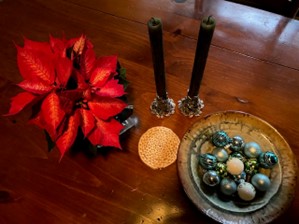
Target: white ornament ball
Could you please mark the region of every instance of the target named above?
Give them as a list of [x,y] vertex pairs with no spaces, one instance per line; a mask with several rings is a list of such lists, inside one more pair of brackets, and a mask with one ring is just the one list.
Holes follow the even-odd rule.
[[244,169],[244,163],[239,159],[234,157],[230,159],[226,162],[227,167],[227,171],[231,174],[234,175],[238,175],[242,173]]
[[245,201],[249,201],[253,200],[256,194],[256,191],[254,187],[251,183],[245,182],[243,182],[239,184],[237,190],[238,194],[241,199]]

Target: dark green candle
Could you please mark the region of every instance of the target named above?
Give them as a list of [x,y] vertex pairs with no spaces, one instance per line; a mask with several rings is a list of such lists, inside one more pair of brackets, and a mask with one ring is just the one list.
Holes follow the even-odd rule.
[[156,92],[158,96],[164,99],[168,98],[167,97],[166,85],[165,74],[164,59],[163,42],[162,23],[160,19],[156,18],[151,18],[148,22],[148,31],[150,40],[152,55],[153,64],[156,88]]
[[199,88],[202,80],[205,68],[206,62],[214,31],[216,23],[215,19],[213,17],[209,16],[209,17],[203,19],[201,23],[198,38],[196,50],[193,67],[191,80],[189,89],[188,94],[189,97],[193,97],[198,95],[199,92]]

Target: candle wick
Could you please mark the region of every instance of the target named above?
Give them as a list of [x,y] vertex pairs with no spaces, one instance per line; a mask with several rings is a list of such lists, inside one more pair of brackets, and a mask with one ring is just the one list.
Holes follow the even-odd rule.
[[208,25],[214,24],[213,23],[213,22],[209,20],[214,17],[211,15],[209,17],[208,15],[207,24]]
[[151,20],[153,26],[156,26],[160,24],[159,20],[156,18],[152,17]]

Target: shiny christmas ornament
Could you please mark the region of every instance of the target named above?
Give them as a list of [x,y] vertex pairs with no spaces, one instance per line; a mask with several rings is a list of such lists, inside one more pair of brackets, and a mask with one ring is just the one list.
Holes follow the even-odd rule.
[[246,160],[245,154],[244,156],[242,153],[238,152],[234,152],[229,155],[229,159],[234,158],[238,158],[239,159],[244,163]]
[[233,151],[241,151],[243,149],[244,145],[244,141],[242,137],[240,136],[234,136],[231,141],[230,149]]
[[227,178],[225,178],[221,180],[220,185],[220,191],[224,194],[229,196],[236,192],[237,190],[237,186],[234,180]]
[[203,181],[206,185],[211,186],[215,186],[219,184],[220,182],[220,178],[216,172],[217,171],[212,170],[210,170],[206,172],[203,176]]
[[216,164],[215,170],[220,177],[223,178],[227,176],[228,176],[227,167],[227,165],[225,163],[219,162]]
[[223,162],[227,160],[228,159],[228,155],[227,151],[223,148],[215,148],[213,151],[213,156],[214,154],[219,162]]
[[260,173],[255,174],[251,179],[251,182],[254,187],[258,190],[261,191],[267,191],[269,188],[271,184],[271,182],[268,176],[265,175]]
[[256,195],[256,191],[254,187],[251,183],[245,182],[243,182],[239,184],[237,188],[238,195],[242,200],[247,201],[252,201],[250,200],[254,199],[255,195]]
[[245,166],[244,171],[249,175],[253,175],[258,172],[259,166],[259,164],[256,158],[250,158],[252,159],[247,159],[249,160],[245,161],[244,166]]
[[260,145],[255,142],[249,142],[244,145],[244,153],[247,157],[251,158],[255,158],[259,156],[262,152]]
[[233,175],[237,175],[241,173],[244,169],[244,165],[242,161],[240,159],[236,158],[233,158],[229,159],[226,163],[227,167],[227,171],[231,174]]
[[232,176],[234,181],[238,184],[239,184],[244,181],[245,181],[247,176],[246,173],[247,172],[242,171],[244,172],[239,173],[241,174],[235,175]]
[[213,169],[214,169],[217,163],[217,157],[210,153],[204,153],[206,154],[201,154],[199,157],[199,163],[203,168],[208,170]]
[[212,137],[212,141],[215,146],[219,147],[223,147],[227,145],[228,143],[229,145],[230,139],[226,132],[222,131],[218,131],[214,133]]
[[271,168],[278,163],[278,157],[272,152],[268,151],[263,153],[259,156],[258,162],[259,161],[261,167],[266,168],[266,169]]

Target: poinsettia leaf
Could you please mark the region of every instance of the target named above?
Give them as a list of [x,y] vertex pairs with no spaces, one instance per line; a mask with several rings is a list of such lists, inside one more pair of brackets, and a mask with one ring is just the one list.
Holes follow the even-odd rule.
[[107,81],[111,75],[115,75],[116,74],[117,62],[117,56],[106,56],[98,59],[97,58],[96,65],[96,66],[93,71],[89,80],[92,86],[97,87],[102,87]]
[[56,61],[56,68],[57,82],[60,86],[61,87],[65,87],[67,84],[72,72],[72,62],[71,60],[67,58],[59,57]]
[[113,74],[111,69],[103,67],[97,67],[92,71],[91,76],[89,81],[92,86],[100,88],[105,84],[112,75]]
[[61,109],[65,111],[65,113],[69,114],[72,112],[73,112],[77,102],[82,98],[83,94],[84,93],[80,90],[76,89],[74,90],[68,90],[59,92],[59,97]]
[[11,105],[8,113],[4,115],[7,116],[14,115],[18,113],[22,110],[35,99],[36,99],[37,95],[36,97],[34,94],[26,92],[22,92],[11,98]]
[[82,117],[81,124],[81,128],[83,133],[85,137],[92,131],[95,126],[95,123],[96,121],[93,114],[88,110],[81,108],[80,107],[81,119]]
[[24,48],[29,49],[35,51],[41,51],[45,53],[50,55],[51,53],[51,48],[49,43],[47,42],[41,42],[33,41],[24,37]]
[[96,146],[101,144],[101,140],[103,137],[105,133],[103,133],[101,129],[97,127],[97,123],[98,125],[97,121],[95,124],[96,124],[95,128],[91,131],[87,137],[91,144],[95,146]]
[[81,73],[75,70],[74,74],[73,74],[77,84],[77,88],[80,90],[84,90],[90,87],[89,86],[88,84],[87,84],[85,79]]
[[54,83],[55,75],[54,64],[53,66],[52,60],[46,53],[29,49],[18,47],[17,48],[17,59],[19,70],[21,74],[24,79],[30,79],[28,80],[35,79],[33,80],[39,79],[45,82],[46,83],[50,84]]
[[56,144],[61,154],[60,160],[61,160],[67,150],[69,150],[73,144],[76,138],[78,130],[79,124],[79,115],[78,113],[74,113],[74,115],[71,115],[68,120],[68,123],[66,131],[63,132],[61,136],[57,139]]
[[121,68],[119,64],[119,67],[117,71],[118,73],[119,74],[114,77],[119,80],[119,84],[122,84],[124,86],[124,90],[126,90],[129,84],[129,83],[126,77],[126,69],[122,67]]
[[41,80],[37,79],[33,80],[29,80],[23,80],[20,84],[19,82],[18,86],[27,91],[36,94],[43,94],[47,93],[53,89],[53,86],[49,85],[50,84],[45,83]]
[[98,118],[103,120],[107,120],[107,119],[116,115],[122,111],[127,105],[126,103],[121,100],[115,98],[101,97],[95,97],[93,100],[88,102],[88,105],[92,113]]
[[85,46],[86,37],[85,35],[81,35],[79,39],[75,42],[73,46],[73,50],[76,54],[77,55],[81,55]]
[[119,81],[115,79],[111,79],[101,88],[95,93],[99,96],[106,96],[114,98],[117,97],[123,96],[125,93],[124,88],[125,87],[117,82]]
[[111,119],[107,121],[97,120],[96,126],[96,130],[93,130],[99,132],[104,133],[101,138],[97,139],[99,140],[95,142],[97,146],[98,145],[104,146],[115,147],[121,149],[119,138],[120,131],[123,129],[123,125],[114,119]]
[[65,41],[64,39],[56,38],[51,35],[50,34],[49,41],[49,42],[51,49],[54,53],[55,54],[61,57],[66,57],[66,50]]
[[44,120],[46,123],[46,130],[51,133],[56,133],[58,127],[62,121],[65,115],[65,113],[61,108],[59,98],[54,91],[46,97],[42,103],[41,108],[42,116]]
[[92,69],[93,69],[95,64],[96,58],[94,50],[91,48],[85,47],[81,56],[80,61],[80,71],[82,75],[83,75],[86,80],[89,80],[91,76]]

